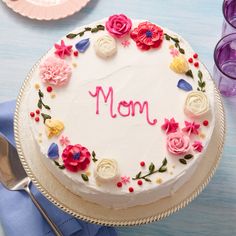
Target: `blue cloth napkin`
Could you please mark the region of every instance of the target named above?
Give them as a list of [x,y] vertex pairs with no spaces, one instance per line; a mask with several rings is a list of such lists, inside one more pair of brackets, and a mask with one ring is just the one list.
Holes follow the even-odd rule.
[[[0,183],[0,221],[6,236],[45,236],[52,236],[54,235],[50,227],[41,215],[28,196],[24,191],[12,191],[6,190]],[[36,198],[47,212],[50,217],[59,227],[64,236],[116,236],[117,234],[114,228],[101,226],[84,222],[84,221],[79,220],[62,211],[49,201],[31,184],[31,189]],[[13,124],[13,116],[15,108],[15,101],[11,101],[0,104],[0,133],[6,137],[14,145]]]

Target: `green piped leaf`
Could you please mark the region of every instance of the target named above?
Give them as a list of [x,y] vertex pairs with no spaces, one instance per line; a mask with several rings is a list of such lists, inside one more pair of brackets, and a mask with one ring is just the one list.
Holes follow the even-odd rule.
[[185,54],[185,50],[183,48],[179,48],[179,52],[182,54]]
[[161,166],[158,171],[162,173],[167,171],[167,167],[165,166]]
[[72,39],[76,37],[77,37],[78,34],[71,33],[65,36],[68,37],[66,38]]
[[95,162],[99,160],[97,159],[96,158],[96,154],[93,150],[92,153],[92,158],[93,162]]
[[155,166],[152,162],[149,166],[149,170],[151,174],[155,169]]
[[203,76],[202,72],[199,70],[198,72],[198,76],[201,81],[203,77]]
[[39,89],[38,94],[40,98],[43,98],[44,96],[43,92]]
[[51,116],[44,113],[41,113],[41,115],[43,118],[43,122],[45,123],[47,119],[51,119],[52,117]]
[[190,70],[189,70],[184,74],[189,77],[194,78],[193,75],[191,68]]
[[167,159],[165,158],[162,163],[163,166],[167,165]]
[[185,166],[187,163],[188,162],[184,159],[179,159],[180,163],[184,164]]
[[193,156],[192,154],[188,154],[184,156],[185,161],[186,160],[188,160],[194,157]]
[[81,174],[82,179],[86,182],[90,180],[89,179],[87,175],[85,174]]

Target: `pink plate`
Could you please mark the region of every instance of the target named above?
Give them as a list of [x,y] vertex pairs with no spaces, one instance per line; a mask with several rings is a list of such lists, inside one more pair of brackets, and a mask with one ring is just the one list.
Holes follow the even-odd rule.
[[5,2],[7,6],[17,13],[30,18],[32,19],[43,20],[55,20],[59,19],[64,18],[73,14],[78,11],[86,5],[90,0],[3,0],[3,2]]

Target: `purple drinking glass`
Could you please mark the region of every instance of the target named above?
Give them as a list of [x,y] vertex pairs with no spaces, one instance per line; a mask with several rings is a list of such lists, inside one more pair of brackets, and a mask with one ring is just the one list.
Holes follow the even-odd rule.
[[215,48],[214,55],[215,66],[214,67],[214,78],[218,87],[218,88],[222,95],[227,96],[232,96],[236,95],[236,33],[232,34],[230,34],[222,38],[217,44]]
[[236,0],[224,0],[222,9],[225,20],[224,19],[222,30],[222,36],[233,33],[236,33]]

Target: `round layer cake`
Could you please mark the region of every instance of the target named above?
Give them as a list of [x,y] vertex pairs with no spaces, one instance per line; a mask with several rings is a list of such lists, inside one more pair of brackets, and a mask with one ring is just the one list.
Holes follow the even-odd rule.
[[199,60],[198,55],[183,38],[169,30],[149,21],[133,20],[122,14],[118,14],[76,29],[58,41],[42,59],[34,71],[30,82],[30,89],[26,91],[29,123],[30,128],[42,154],[42,161],[51,173],[69,190],[87,200],[110,208],[124,208],[151,203],[165,197],[174,197],[173,193],[179,189],[186,181],[191,181],[191,177],[203,158],[207,158],[204,154],[210,140],[215,124],[214,101],[214,85],[208,72]]

